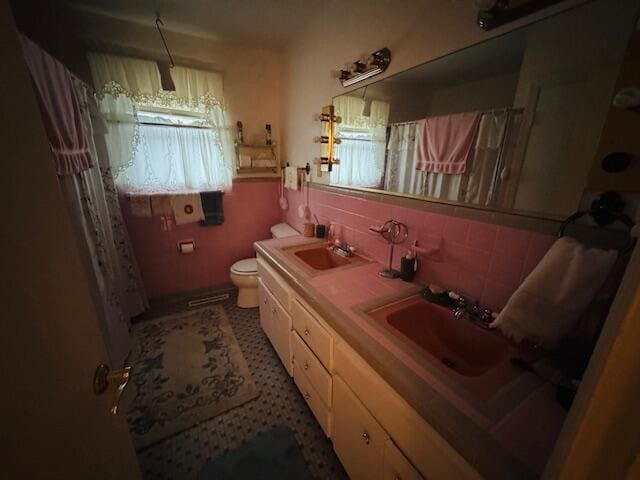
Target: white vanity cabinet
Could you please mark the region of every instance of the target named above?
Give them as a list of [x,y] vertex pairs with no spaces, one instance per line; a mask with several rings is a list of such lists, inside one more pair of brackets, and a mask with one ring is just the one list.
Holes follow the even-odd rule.
[[332,440],[335,452],[352,480],[366,480],[475,479],[481,478],[466,460],[461,456],[381,377],[339,336],[319,314],[304,301],[264,259],[258,257],[260,312],[260,323],[301,393],[326,435]]

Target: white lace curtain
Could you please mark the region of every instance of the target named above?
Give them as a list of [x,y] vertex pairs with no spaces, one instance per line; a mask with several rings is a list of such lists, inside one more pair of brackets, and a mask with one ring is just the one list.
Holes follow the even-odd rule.
[[[109,124],[109,132],[105,137],[118,187],[130,191],[155,191],[227,189],[231,186],[235,154],[230,126],[224,109],[222,76],[217,73],[177,66],[170,70],[176,88],[175,92],[162,90],[159,71],[156,62],[139,59],[99,53],[89,53],[89,62],[100,102],[100,109]],[[152,127],[141,123],[138,114],[142,111],[157,111],[158,109],[198,116],[205,121],[207,129],[198,129],[185,126]]]
[[335,146],[335,156],[340,160],[340,164],[335,166],[331,176],[331,183],[338,185],[370,187],[375,188],[381,186],[384,169],[386,134],[386,130],[389,114],[389,103],[375,100],[371,101],[369,116],[363,115],[367,103],[362,97],[346,96],[340,96],[335,99],[334,103],[336,114],[342,117],[342,123],[338,124],[336,130],[336,135],[341,139],[341,143]]

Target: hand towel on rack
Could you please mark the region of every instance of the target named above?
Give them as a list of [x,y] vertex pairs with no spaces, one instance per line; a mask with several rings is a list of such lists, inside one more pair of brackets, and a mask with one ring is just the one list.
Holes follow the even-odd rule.
[[173,212],[170,195],[164,194],[155,194],[151,196],[151,212],[153,216],[168,216]]
[[457,114],[425,118],[422,135],[418,137],[420,142],[417,146],[417,160],[416,169],[428,172],[452,174],[460,174],[465,172],[467,161],[472,154],[474,141],[477,133],[481,112],[467,112]]
[[499,328],[506,335],[519,342],[524,338],[531,340],[546,348],[554,348],[571,331],[603,284],[617,257],[617,251],[587,247],[571,237],[563,237],[558,239],[539,263],[512,296],[491,326]]
[[297,167],[286,166],[285,169],[285,188],[292,190],[299,190],[300,185],[298,171]]
[[137,217],[151,217],[152,213],[150,199],[149,195],[131,194],[128,196],[130,209],[132,216]]
[[175,218],[176,225],[197,222],[204,219],[201,202],[199,194],[177,194],[170,197],[171,205]]
[[207,226],[220,225],[224,222],[223,203],[223,191],[210,191],[208,192],[201,192],[200,196],[204,217],[202,224]]

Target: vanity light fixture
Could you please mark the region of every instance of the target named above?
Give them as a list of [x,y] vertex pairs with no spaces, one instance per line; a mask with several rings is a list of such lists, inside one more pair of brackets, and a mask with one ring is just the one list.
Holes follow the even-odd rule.
[[347,87],[359,82],[365,80],[383,72],[388,68],[391,60],[391,51],[386,47],[373,53],[364,61],[360,60],[353,62],[349,70],[340,70],[340,74],[339,78],[343,87]]
[[562,0],[476,0],[476,5],[479,9],[477,20],[479,27],[486,31],[496,28],[502,25],[516,20],[520,18],[531,14],[560,2]]

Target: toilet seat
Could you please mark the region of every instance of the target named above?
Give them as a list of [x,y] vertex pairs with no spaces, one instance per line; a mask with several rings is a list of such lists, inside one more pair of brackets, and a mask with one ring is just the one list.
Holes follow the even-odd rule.
[[249,276],[257,274],[257,260],[254,256],[253,258],[249,258],[240,260],[234,263],[231,267],[231,273],[241,276]]

